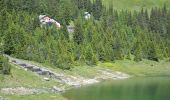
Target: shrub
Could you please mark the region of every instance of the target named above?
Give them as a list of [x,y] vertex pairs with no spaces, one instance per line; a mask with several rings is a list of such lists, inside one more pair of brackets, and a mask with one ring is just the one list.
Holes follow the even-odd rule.
[[10,70],[11,66],[8,61],[8,58],[4,57],[5,56],[0,55],[0,74],[10,74]]

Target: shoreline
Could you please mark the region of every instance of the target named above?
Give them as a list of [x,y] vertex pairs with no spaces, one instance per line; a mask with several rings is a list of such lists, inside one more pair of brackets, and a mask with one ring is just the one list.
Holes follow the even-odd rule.
[[[36,75],[40,77],[43,77],[43,80],[47,81],[54,80],[58,81],[58,82],[62,85],[58,86],[59,85],[53,86],[54,87],[47,89],[53,92],[63,92],[70,89],[75,88],[81,87],[84,86],[91,85],[93,84],[102,82],[102,80],[109,80],[107,79],[115,80],[119,80],[126,79],[132,76],[129,75],[118,71],[113,71],[109,69],[103,69],[97,70],[97,74],[92,78],[86,78],[82,76],[78,75],[77,76],[69,75],[65,73],[56,73],[56,72],[45,67],[39,66],[33,64],[20,59],[14,58],[6,55],[9,59],[10,63],[17,67],[17,68],[21,68],[21,70],[26,71],[30,71],[31,73]],[[36,89],[27,88],[21,87],[17,87],[15,88],[2,88],[1,90],[5,91],[9,91],[10,90],[15,92],[19,90],[27,91],[31,90],[30,94],[34,93],[39,93],[41,92],[37,92]],[[32,89],[34,91],[31,91]],[[9,93],[7,92],[6,92],[7,94]]]

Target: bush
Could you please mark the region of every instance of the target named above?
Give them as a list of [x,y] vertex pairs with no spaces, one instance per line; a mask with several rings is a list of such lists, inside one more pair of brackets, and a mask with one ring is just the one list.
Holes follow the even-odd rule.
[[4,57],[5,56],[0,55],[0,74],[10,74],[10,70],[11,66],[8,61],[8,58]]

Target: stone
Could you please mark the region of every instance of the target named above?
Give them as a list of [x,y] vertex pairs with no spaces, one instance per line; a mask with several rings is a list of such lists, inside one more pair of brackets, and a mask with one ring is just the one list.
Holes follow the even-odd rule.
[[36,73],[40,75],[43,75],[43,71],[37,71]]
[[49,71],[41,70],[41,75],[47,75],[48,76],[49,75]]
[[62,88],[60,88],[56,86],[53,86],[53,89],[58,92],[63,92],[65,90]]
[[28,66],[25,64],[19,64],[20,66],[24,67]]
[[50,81],[50,79],[46,77],[44,77],[45,82],[46,81]]
[[3,100],[3,98],[4,97],[0,96],[0,100]]
[[16,60],[12,60],[11,62],[16,63]]
[[54,73],[51,73],[50,76],[50,78],[55,78],[56,77]]
[[48,71],[42,71],[43,76],[44,75],[47,75],[48,73]]
[[34,67],[32,66],[26,66],[25,68],[29,69],[30,70]]
[[61,81],[65,82],[66,84],[66,80],[63,80],[65,79],[59,76],[54,76],[55,79]]
[[33,72],[37,72],[42,70],[41,69],[37,67],[33,67],[32,70]]

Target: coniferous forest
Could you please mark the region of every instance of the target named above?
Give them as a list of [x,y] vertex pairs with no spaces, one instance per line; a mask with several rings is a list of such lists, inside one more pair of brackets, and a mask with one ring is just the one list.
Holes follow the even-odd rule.
[[[118,60],[122,60],[126,59],[133,60],[138,62],[144,59],[156,61],[170,57],[170,11],[165,4],[163,8],[142,9],[139,11],[129,11],[125,10],[119,11],[115,10],[112,6],[106,8],[102,3],[102,0],[96,0],[92,2],[89,0],[0,0],[0,46],[1,50],[0,65],[0,70],[3,70],[3,73],[9,73],[10,67],[3,64],[7,64],[7,58],[2,57],[2,54],[5,54],[22,59],[34,61],[42,63],[47,63],[52,66],[57,67],[63,69],[70,69],[74,65],[81,63],[89,65],[95,65],[99,62],[108,62]],[[41,13],[47,15],[61,23],[62,27],[61,29],[56,29],[54,26],[42,28],[41,29],[38,17]],[[72,21],[74,24],[74,32],[70,34],[67,30],[67,27]],[[89,19],[87,21],[84,17],[84,12],[88,12],[93,16]]]

